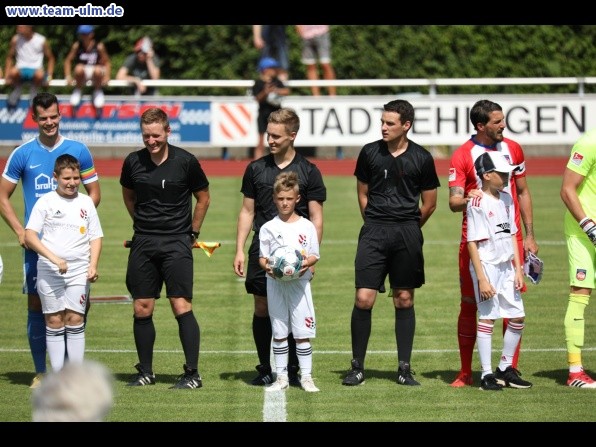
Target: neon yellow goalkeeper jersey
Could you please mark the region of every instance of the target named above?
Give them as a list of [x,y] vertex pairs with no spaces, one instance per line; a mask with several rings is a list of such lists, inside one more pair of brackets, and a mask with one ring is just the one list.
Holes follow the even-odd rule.
[[[577,190],[580,202],[587,216],[596,221],[596,129],[592,129],[585,134],[576,142],[571,151],[571,154],[566,167],[571,170],[585,177],[584,180]],[[583,233],[578,223],[573,217],[568,209],[565,213],[564,224],[566,235],[577,235]]]

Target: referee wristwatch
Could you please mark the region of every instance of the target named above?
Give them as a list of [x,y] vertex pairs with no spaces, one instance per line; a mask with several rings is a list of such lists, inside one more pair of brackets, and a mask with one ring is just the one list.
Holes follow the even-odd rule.
[[199,240],[198,239],[200,232],[198,231],[191,231],[191,234],[195,240]]

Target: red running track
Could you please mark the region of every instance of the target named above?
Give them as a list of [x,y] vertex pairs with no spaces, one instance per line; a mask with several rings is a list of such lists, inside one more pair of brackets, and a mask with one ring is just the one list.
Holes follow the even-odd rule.
[[[208,176],[242,176],[249,160],[237,160],[203,159],[200,163]],[[551,176],[561,176],[565,168],[568,158],[554,157],[546,158],[526,158],[526,166],[530,175]],[[344,159],[340,160],[332,159],[313,159],[321,171],[323,175],[349,176],[353,175],[356,162],[356,159]],[[100,176],[111,177],[119,177],[123,159],[106,159],[96,158],[95,161],[96,168]],[[448,176],[449,159],[435,159],[438,176]],[[4,170],[6,159],[0,159],[0,171]]]
[[[249,160],[235,160],[205,159],[200,161],[203,168],[208,176],[242,176]],[[526,165],[528,172],[532,175],[561,176],[566,166],[567,158],[530,158],[526,159]],[[353,175],[356,162],[356,159],[345,159],[341,160],[329,159],[312,159],[316,164],[324,175],[350,176]],[[122,160],[117,159],[113,160],[101,159],[96,159],[95,162],[98,172],[103,176],[119,176],[122,163]],[[449,159],[436,159],[435,161],[437,172],[439,176],[448,176]]]

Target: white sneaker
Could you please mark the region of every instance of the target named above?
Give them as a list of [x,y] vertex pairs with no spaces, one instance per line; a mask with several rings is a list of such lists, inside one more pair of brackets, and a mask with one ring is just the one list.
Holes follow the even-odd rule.
[[104,92],[100,89],[95,89],[92,96],[93,98],[93,104],[96,109],[99,109],[103,107],[105,103]]
[[82,95],[81,89],[77,88],[75,88],[72,93],[70,99],[70,104],[74,107],[76,107],[80,104]]
[[266,388],[266,391],[272,392],[275,391],[280,391],[288,388],[289,384],[289,380],[287,375],[278,375],[276,381],[272,384]]
[[301,386],[304,391],[309,392],[318,392],[320,391],[315,385],[313,380],[311,376],[308,376],[301,379]]

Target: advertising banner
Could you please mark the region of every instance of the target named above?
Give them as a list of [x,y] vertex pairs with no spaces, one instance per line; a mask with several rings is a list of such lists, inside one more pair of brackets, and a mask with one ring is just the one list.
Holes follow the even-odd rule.
[[[75,109],[70,105],[67,98],[60,98],[61,123],[60,131],[65,137],[78,140],[90,146],[137,146],[142,144],[140,129],[140,116],[148,107],[161,107],[169,116],[171,131],[169,141],[174,144],[199,145],[210,145],[210,101],[157,100],[107,99],[104,107],[97,111],[89,101],[83,101],[79,107]],[[5,98],[0,103],[0,141],[6,144],[19,144],[37,136],[39,128],[30,113],[28,100],[22,99],[14,110],[7,110]]]
[[[90,146],[138,146],[141,142],[139,118],[146,108],[155,106],[163,108],[169,114],[172,131],[169,141],[189,147],[253,147],[257,141],[257,122],[258,105],[251,96],[233,97],[163,97],[147,99],[138,99],[122,96],[108,97],[102,110],[96,111],[89,101],[85,101],[75,110],[68,104],[68,97],[61,98],[61,131],[65,136],[82,141]],[[484,97],[472,95],[440,95],[433,97],[425,95],[409,94],[394,97],[382,96],[290,96],[283,99],[282,106],[294,108],[300,117],[301,125],[296,143],[297,147],[342,146],[359,146],[381,138],[381,117],[383,104],[398,98],[407,99],[415,108],[415,120],[409,138],[424,146],[457,146],[475,132],[469,120],[469,113],[473,104]],[[506,135],[525,145],[571,145],[586,131],[596,126],[596,95],[491,95],[489,99],[499,103],[506,114]],[[7,110],[5,98],[0,98],[0,144],[16,145],[37,135],[37,126],[30,116],[27,99],[22,99],[16,110]]]

